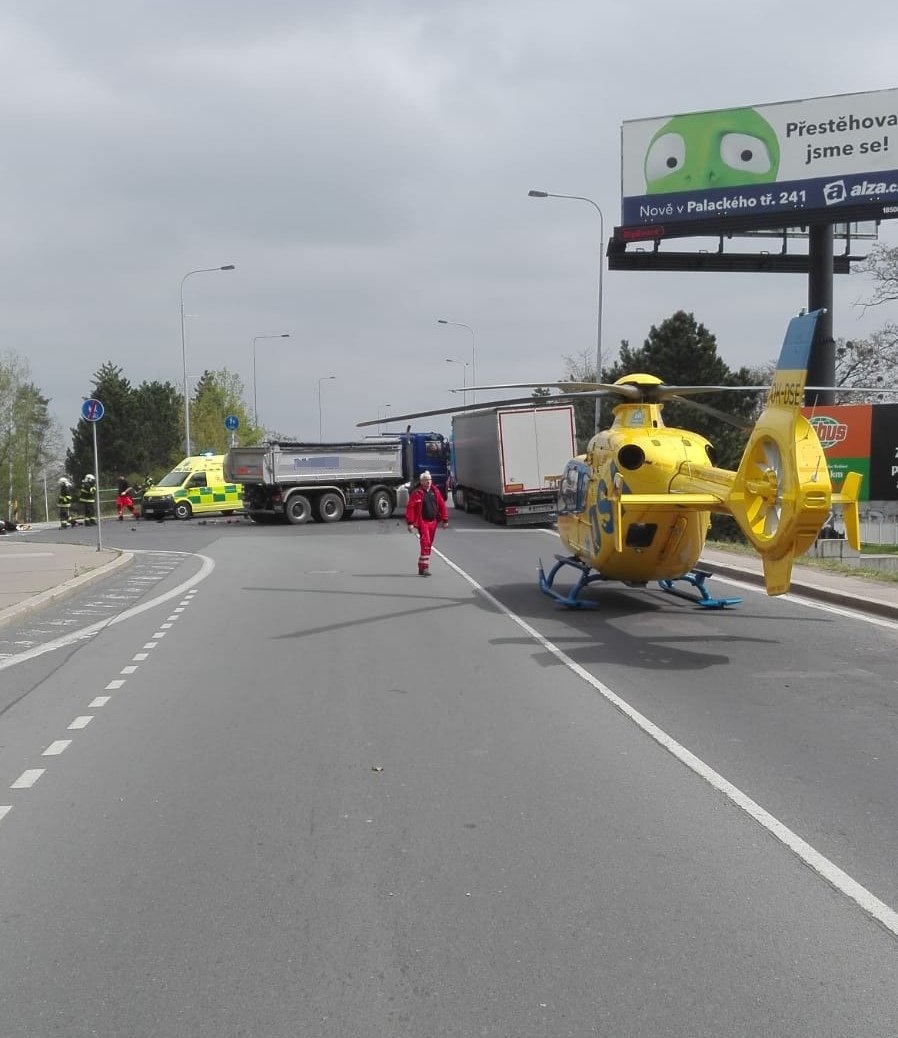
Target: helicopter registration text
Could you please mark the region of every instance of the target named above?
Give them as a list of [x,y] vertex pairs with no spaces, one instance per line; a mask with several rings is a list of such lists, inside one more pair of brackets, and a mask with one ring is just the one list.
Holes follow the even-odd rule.
[[786,380],[777,377],[774,382],[768,394],[767,401],[767,406],[781,406],[792,407],[801,406],[804,401],[804,395],[805,377],[799,377]]

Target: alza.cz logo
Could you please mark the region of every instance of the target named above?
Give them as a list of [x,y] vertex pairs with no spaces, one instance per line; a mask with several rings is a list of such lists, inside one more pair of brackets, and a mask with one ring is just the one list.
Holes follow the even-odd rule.
[[809,421],[816,433],[824,450],[844,441],[848,434],[848,426],[829,416],[816,416]]

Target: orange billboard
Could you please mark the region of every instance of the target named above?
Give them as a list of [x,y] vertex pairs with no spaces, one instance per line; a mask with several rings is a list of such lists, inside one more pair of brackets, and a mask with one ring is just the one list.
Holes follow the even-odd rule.
[[860,473],[863,478],[860,498],[867,501],[870,496],[870,472],[871,434],[873,419],[873,406],[866,404],[854,405],[820,405],[802,408],[802,412],[814,428],[826,455],[831,481],[834,489],[839,491],[846,472],[853,471]]

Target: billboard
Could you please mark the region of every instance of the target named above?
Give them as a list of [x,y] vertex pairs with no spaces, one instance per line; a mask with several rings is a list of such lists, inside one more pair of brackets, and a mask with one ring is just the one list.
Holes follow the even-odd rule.
[[698,235],[703,225],[715,225],[714,234],[729,221],[744,227],[799,226],[813,214],[816,223],[898,217],[898,89],[886,90],[626,121],[622,126],[622,226],[695,224]]
[[860,499],[867,501],[898,501],[898,404],[878,404],[874,405],[819,405],[813,408],[803,408],[803,413],[814,427],[825,453],[833,489],[840,490],[845,474],[850,471],[859,472],[863,478]]

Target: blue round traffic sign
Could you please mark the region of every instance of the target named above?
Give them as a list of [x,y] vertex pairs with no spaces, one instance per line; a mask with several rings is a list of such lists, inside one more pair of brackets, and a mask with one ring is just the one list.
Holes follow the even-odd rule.
[[81,413],[83,418],[90,422],[96,422],[103,418],[104,412],[104,407],[101,401],[94,399],[87,399],[82,404]]
[[230,431],[234,431],[238,429],[239,425],[239,420],[237,416],[233,415],[228,415],[225,419],[225,428]]

